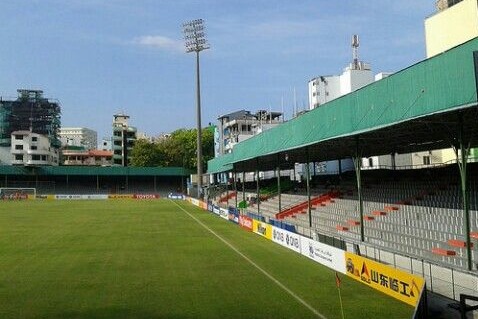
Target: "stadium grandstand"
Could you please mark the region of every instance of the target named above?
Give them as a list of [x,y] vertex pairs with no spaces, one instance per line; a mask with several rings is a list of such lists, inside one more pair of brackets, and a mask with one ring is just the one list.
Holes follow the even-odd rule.
[[157,194],[164,196],[172,192],[184,192],[186,179],[190,173],[187,169],[175,167],[95,167],[71,166],[53,166],[31,167],[9,166],[0,166],[0,187],[7,188],[34,188],[37,195],[62,194],[136,194]]
[[[469,153],[471,149],[478,146],[478,112],[477,97],[478,75],[478,38],[469,41],[326,104],[236,145],[233,152],[209,161],[208,174],[226,174],[228,183],[211,187],[209,200],[217,205],[240,207],[244,214],[340,248],[345,249],[424,277],[429,290],[458,301],[461,294],[478,295],[478,252],[478,165]],[[362,158],[374,156],[404,154],[450,148],[455,151],[456,159],[452,162],[418,168],[393,166],[373,170],[362,170]],[[353,158],[354,171],[312,176],[309,163]],[[292,169],[296,163],[304,163],[306,168],[305,180],[300,183],[281,176],[284,171]],[[258,176],[261,171],[276,171],[275,179],[244,183],[244,173],[253,172]]]

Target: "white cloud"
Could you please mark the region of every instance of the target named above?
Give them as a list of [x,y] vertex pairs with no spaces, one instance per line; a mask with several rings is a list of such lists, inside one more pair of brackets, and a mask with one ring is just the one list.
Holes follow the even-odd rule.
[[157,35],[146,35],[135,38],[133,42],[138,45],[149,47],[160,50],[174,52],[184,52],[184,45],[181,41],[170,38],[165,36]]

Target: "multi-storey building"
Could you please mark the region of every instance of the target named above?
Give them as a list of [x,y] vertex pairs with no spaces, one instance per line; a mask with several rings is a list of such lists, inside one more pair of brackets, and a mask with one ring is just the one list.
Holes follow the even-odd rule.
[[[17,90],[18,94],[18,99],[12,100],[0,99],[0,164],[5,165],[11,165],[13,161],[12,154],[12,150],[15,151],[12,147],[12,133],[20,131],[23,132],[35,133],[44,136],[49,143],[49,148],[57,152],[61,145],[58,135],[58,130],[60,126],[60,122],[61,112],[59,103],[43,97],[43,91],[39,90],[22,90]],[[21,161],[15,161],[17,165]],[[30,160],[30,165],[34,160]]]
[[113,165],[118,166],[129,166],[131,158],[130,153],[133,147],[136,137],[137,129],[134,127],[128,125],[129,116],[124,114],[114,114],[113,127],[112,146],[113,156]]
[[88,128],[80,127],[62,127],[59,131],[59,137],[61,141],[63,147],[68,146],[78,146],[83,147],[88,150],[97,149],[97,132]]
[[62,151],[63,161],[63,165],[88,166],[112,166],[112,157],[113,153],[111,151],[95,150],[84,150],[66,149]]
[[260,110],[254,114],[249,111],[243,110],[234,112],[218,117],[218,124],[215,130],[215,156],[219,156],[226,153],[230,153],[236,144],[277,125],[281,122],[280,118],[283,113]]
[[33,166],[49,165],[56,166],[59,164],[59,153],[58,149],[51,146],[49,138],[44,135],[39,134],[28,131],[14,131],[11,135],[11,152],[12,158],[11,163],[12,165]]

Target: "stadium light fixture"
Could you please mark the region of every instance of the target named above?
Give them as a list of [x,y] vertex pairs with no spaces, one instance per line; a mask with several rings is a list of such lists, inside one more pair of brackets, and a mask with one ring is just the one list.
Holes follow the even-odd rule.
[[183,24],[183,30],[185,43],[186,53],[196,52],[196,82],[197,124],[197,184],[198,190],[197,194],[198,198],[201,198],[202,192],[202,143],[201,120],[201,109],[200,86],[200,64],[199,53],[202,51],[210,48],[206,38],[205,28],[203,19],[195,19],[187,22]]

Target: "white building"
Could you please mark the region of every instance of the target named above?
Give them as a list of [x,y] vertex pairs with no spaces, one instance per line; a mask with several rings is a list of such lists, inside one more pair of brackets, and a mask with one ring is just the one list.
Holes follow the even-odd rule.
[[11,165],[36,166],[46,165],[55,166],[59,165],[59,154],[58,149],[51,147],[49,138],[43,135],[26,131],[13,131],[11,137]]
[[231,152],[234,146],[238,143],[248,139],[253,136],[278,125],[281,121],[280,118],[283,114],[279,112],[272,112],[261,110],[254,114],[249,111],[243,110],[234,112],[218,117],[218,124],[215,131],[215,157]]
[[319,76],[310,80],[308,84],[309,98],[309,109],[313,109],[318,107],[323,104],[361,88],[373,82],[374,82],[374,75],[369,64],[363,62],[359,62],[356,64],[352,63],[344,69],[342,75],[335,75]]
[[97,149],[97,132],[93,130],[87,128],[79,127],[64,127],[60,128],[59,135],[62,146],[76,146],[83,147],[88,150]]

